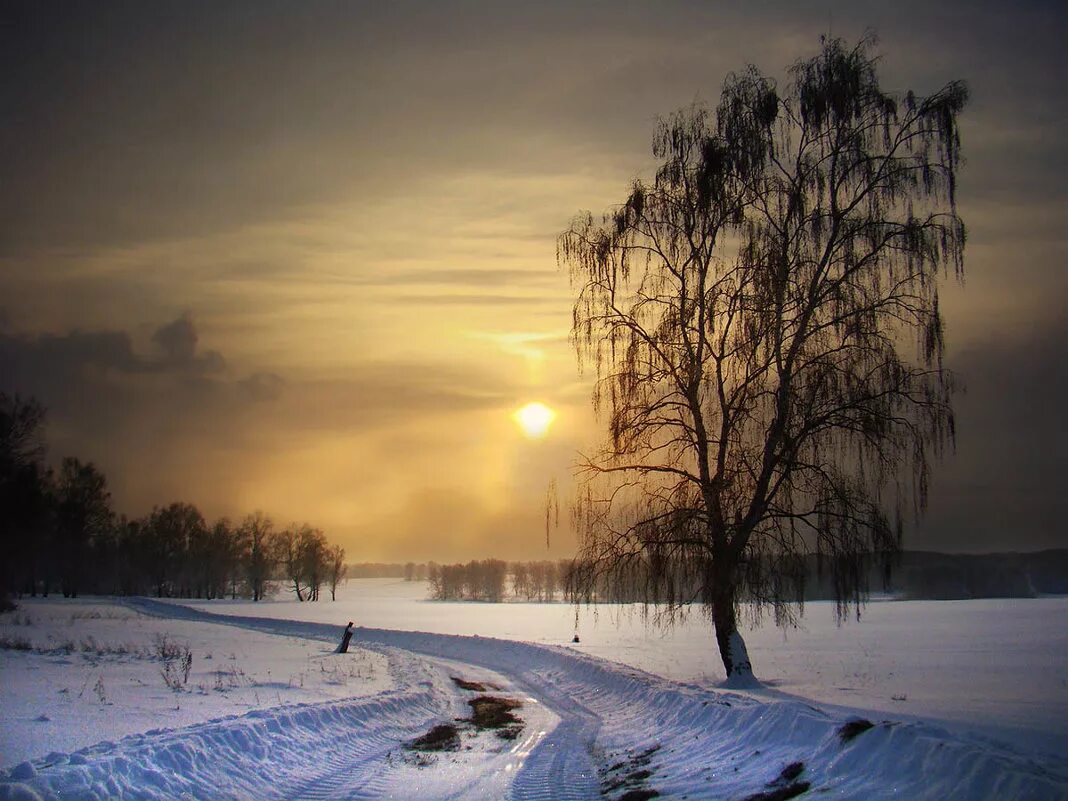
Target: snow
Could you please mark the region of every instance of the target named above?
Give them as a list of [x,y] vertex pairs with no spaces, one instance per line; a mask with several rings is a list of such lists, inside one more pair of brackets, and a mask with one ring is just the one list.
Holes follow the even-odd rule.
[[[386,580],[350,581],[338,603],[177,603],[146,600],[27,601],[15,615],[0,616],[0,637],[27,637],[42,653],[0,649],[0,766],[0,798],[618,798],[627,787],[649,787],[665,798],[743,798],[789,782],[780,775],[787,764],[802,763],[797,780],[832,798],[1068,799],[1068,761],[1066,757],[1066,600],[872,604],[861,623],[838,629],[822,605],[810,606],[803,628],[784,637],[767,624],[745,634],[748,651],[765,690],[724,692],[711,632],[702,620],[691,620],[664,636],[645,628],[638,616],[579,614],[580,644],[571,646],[575,609],[562,604],[442,604],[423,601],[424,585]],[[465,728],[462,750],[413,759],[403,744],[441,722],[464,716],[471,693],[453,683],[453,676],[492,684],[522,704],[523,732],[514,742]],[[188,684],[177,693],[166,686],[151,651],[156,633],[189,646],[194,659]],[[237,664],[249,679],[239,687],[214,687],[220,664]],[[348,655],[331,653],[349,619],[360,625]],[[868,718],[876,725],[846,742],[840,731],[851,718]],[[96,650],[65,649],[92,638]],[[103,698],[92,689],[102,678]]]
[[[4,724],[0,736],[0,766],[7,766],[54,751],[65,752],[157,728],[174,728],[255,709],[381,693],[392,685],[384,656],[366,651],[354,652],[344,661],[335,660],[324,643],[251,632],[237,632],[228,626],[159,619],[103,599],[71,600],[24,600],[16,613],[0,616],[0,638],[23,639],[40,652],[0,650],[0,703]],[[177,693],[166,687],[155,652],[157,635],[165,635],[170,643],[190,648],[192,668],[184,691]]]
[[[837,625],[832,603],[809,603],[799,628],[783,631],[766,618],[754,628],[741,621],[748,657],[767,697],[796,697],[897,718],[925,718],[1006,740],[1025,750],[1068,754],[1068,596],[1032,599],[949,601],[876,601],[866,606],[860,620]],[[516,603],[494,604],[428,601],[426,584],[389,579],[350,580],[336,603],[304,604],[286,600],[262,602],[189,602],[198,608],[229,614],[298,619],[333,624],[341,631],[348,619],[369,627],[503,638],[550,644],[569,644],[575,631],[575,608],[567,604]],[[638,607],[580,610],[576,650],[626,664],[673,680],[719,689],[725,680],[710,622],[697,615],[665,632],[645,623]]]

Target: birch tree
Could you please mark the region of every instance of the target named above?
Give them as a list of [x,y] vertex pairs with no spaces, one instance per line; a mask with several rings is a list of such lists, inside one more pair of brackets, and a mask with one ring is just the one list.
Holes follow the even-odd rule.
[[810,554],[833,576],[840,617],[860,607],[873,558],[889,565],[900,545],[904,521],[925,505],[931,462],[953,435],[952,378],[942,365],[943,327],[938,291],[943,276],[962,276],[965,232],[955,204],[960,152],[958,117],[968,98],[964,84],[953,81],[928,96],[882,90],[871,36],[852,47],[837,39],[824,40],[817,56],[795,63],[782,87],[753,66],[726,79],[718,108],[688,107],[661,121],[652,144],[660,165],[652,181],[635,180],[626,200],[600,218],[580,214],[558,241],[558,255],[575,288],[572,338],[581,364],[595,372],[594,404],[608,428],[606,442],[580,465],[585,489],[576,511],[587,594],[645,598],[669,621],[695,604],[710,617],[728,679],[743,681],[753,673],[737,621],[742,601],[755,615],[770,607],[781,625],[792,620],[803,598],[805,562]]

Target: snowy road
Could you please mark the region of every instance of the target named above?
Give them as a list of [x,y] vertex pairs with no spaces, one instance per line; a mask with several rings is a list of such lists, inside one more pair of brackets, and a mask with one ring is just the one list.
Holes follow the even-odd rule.
[[[356,644],[386,656],[393,687],[373,696],[267,709],[172,730],[149,732],[18,767],[0,783],[0,798],[277,799],[617,799],[632,791],[657,791],[661,797],[743,799],[788,786],[836,798],[1068,799],[1068,762],[1013,753],[1007,746],[958,737],[926,723],[881,722],[848,741],[841,733],[844,720],[800,701],[767,702],[680,684],[563,648],[484,638],[357,628]],[[472,693],[453,682],[455,676],[496,686],[494,693],[522,702],[523,731],[515,741],[465,728],[460,750],[415,758],[403,745],[438,724],[466,716]],[[338,627],[299,621],[217,615],[169,603],[140,599],[128,602],[143,613],[327,642],[336,640]]]

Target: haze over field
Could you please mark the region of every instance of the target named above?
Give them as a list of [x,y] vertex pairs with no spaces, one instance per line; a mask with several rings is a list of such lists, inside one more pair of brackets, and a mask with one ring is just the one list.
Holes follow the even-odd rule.
[[[0,11],[0,97],[6,112],[0,135],[5,190],[0,198],[0,390],[37,396],[48,407],[51,456],[78,455],[106,471],[117,508],[136,516],[177,498],[196,503],[209,518],[263,509],[282,521],[309,520],[346,547],[351,561],[542,557],[546,488],[553,479],[567,498],[574,455],[598,438],[589,403],[590,375],[578,375],[569,343],[572,291],[556,264],[556,238],[579,209],[603,210],[624,197],[631,178],[654,167],[648,144],[657,118],[696,99],[715,103],[724,75],[751,62],[779,77],[793,60],[814,53],[824,32],[856,41],[869,26],[879,32],[884,86],[927,93],[958,77],[968,82],[973,100],[961,117],[964,154],[958,209],[969,229],[965,290],[949,282],[941,298],[947,322],[948,360],[968,389],[957,401],[958,448],[935,473],[929,513],[907,546],[968,552],[1063,546],[1068,440],[1060,409],[1068,389],[1065,317],[1066,107],[1063,5],[1036,1],[1008,8],[996,3],[805,5],[773,3],[738,11],[715,4],[231,4],[5,3]],[[574,544],[566,522],[552,539],[548,556],[570,555]]]

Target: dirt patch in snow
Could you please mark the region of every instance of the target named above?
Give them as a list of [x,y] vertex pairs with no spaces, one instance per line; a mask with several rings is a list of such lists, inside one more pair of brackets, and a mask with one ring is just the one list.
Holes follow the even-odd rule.
[[453,683],[462,689],[477,692],[484,693],[491,690],[499,690],[499,686],[486,682],[479,682],[467,680],[456,676],[449,676]]
[[655,745],[615,763],[604,772],[601,784],[601,795],[608,796],[618,791],[623,791],[616,801],[645,801],[660,796],[658,791],[647,786],[647,782],[655,772],[655,768],[651,764],[653,755],[660,749],[660,745]]
[[[492,729],[500,739],[512,740],[517,738],[523,728],[523,720],[514,714],[514,710],[521,708],[522,704],[514,699],[503,697],[481,695],[468,701],[473,713],[470,718],[457,718],[455,723],[445,723],[436,725],[425,734],[409,742],[405,746],[407,750],[423,753],[429,753],[460,750],[461,744],[461,727],[455,724],[469,724],[479,731]],[[460,680],[453,678],[458,685]]]
[[425,734],[409,742],[406,746],[408,750],[426,753],[430,752],[453,751],[458,750],[460,746],[460,739],[458,729],[454,724],[437,724]]
[[516,724],[522,724],[522,720],[511,712],[523,706],[519,701],[508,698],[494,696],[482,695],[468,701],[468,705],[472,708],[472,716],[469,720],[479,729],[497,729]]
[[761,792],[746,797],[745,801],[787,801],[806,792],[810,789],[810,783],[806,781],[796,781],[805,769],[804,762],[794,762],[785,766],[777,778],[766,785],[767,789]]
[[867,719],[856,718],[847,722],[839,728],[838,733],[842,742],[847,743],[851,741],[862,733],[874,727],[873,723]]
[[479,730],[493,730],[500,739],[513,740],[517,738],[523,729],[523,720],[512,712],[516,709],[521,708],[522,704],[515,699],[493,696],[483,695],[467,701],[472,710],[472,717],[468,720]]

